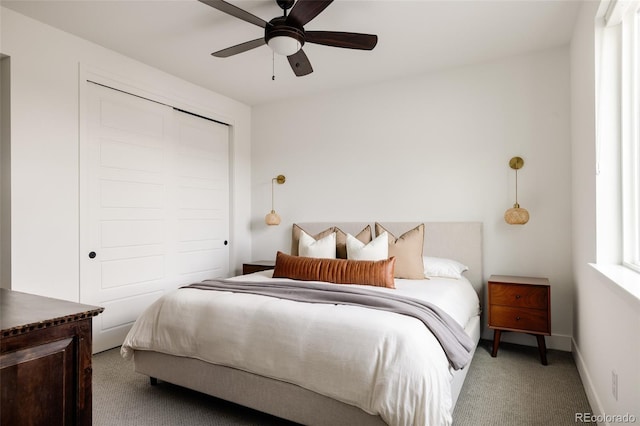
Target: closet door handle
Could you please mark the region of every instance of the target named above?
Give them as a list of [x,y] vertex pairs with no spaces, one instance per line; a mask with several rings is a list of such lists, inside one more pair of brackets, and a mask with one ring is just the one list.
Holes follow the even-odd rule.
[[93,251],[91,251],[88,255],[90,259],[94,259],[95,258],[97,254]]

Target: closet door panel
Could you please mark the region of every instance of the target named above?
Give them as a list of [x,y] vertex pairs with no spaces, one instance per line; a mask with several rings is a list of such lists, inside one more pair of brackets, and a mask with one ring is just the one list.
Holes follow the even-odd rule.
[[177,227],[177,270],[184,281],[199,281],[203,279],[227,277],[229,272],[229,166],[229,141],[228,126],[176,111],[177,139],[175,146],[175,179],[178,204],[176,213]]

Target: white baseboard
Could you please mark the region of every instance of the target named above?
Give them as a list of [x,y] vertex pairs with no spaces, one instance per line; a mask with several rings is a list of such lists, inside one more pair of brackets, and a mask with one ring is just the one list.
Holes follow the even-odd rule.
[[[572,352],[575,363],[581,379],[593,414],[603,413],[604,411],[601,404],[587,368],[578,346],[572,337],[571,342]],[[600,425],[609,425],[609,423],[597,423]]]

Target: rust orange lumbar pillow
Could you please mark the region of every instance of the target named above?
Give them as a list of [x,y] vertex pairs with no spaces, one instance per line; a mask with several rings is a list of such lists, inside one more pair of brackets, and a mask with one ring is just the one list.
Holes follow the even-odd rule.
[[367,261],[340,259],[311,258],[288,255],[278,251],[273,278],[287,278],[306,281],[320,281],[341,284],[356,284],[395,288],[394,277],[395,257],[377,261]]

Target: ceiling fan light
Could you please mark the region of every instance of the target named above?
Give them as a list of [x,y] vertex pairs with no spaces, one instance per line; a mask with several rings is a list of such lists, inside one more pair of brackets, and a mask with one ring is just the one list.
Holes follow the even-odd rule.
[[284,36],[276,36],[269,39],[268,44],[271,49],[276,53],[280,55],[287,56],[293,55],[300,50],[302,46],[300,42],[296,39],[292,37]]

